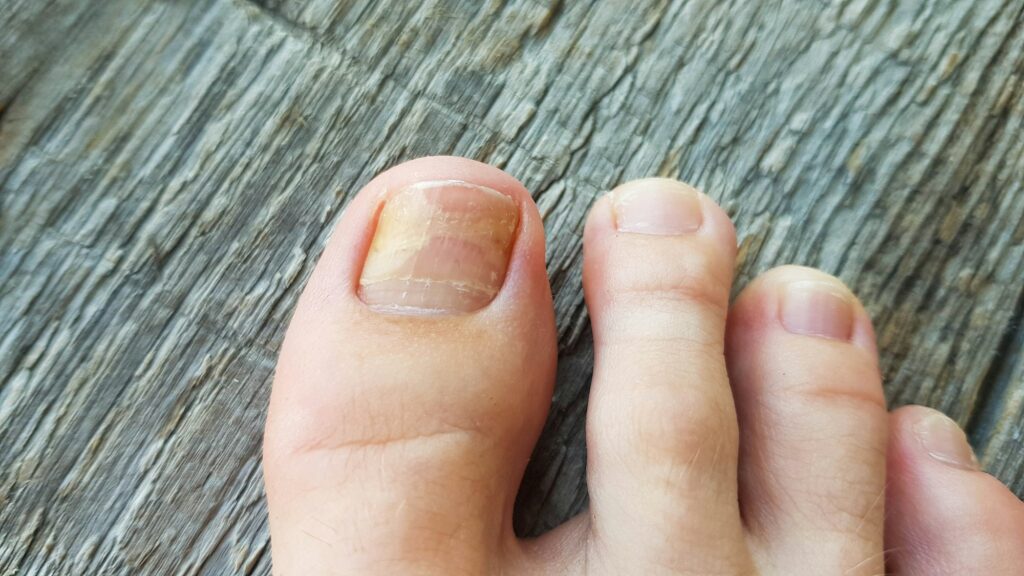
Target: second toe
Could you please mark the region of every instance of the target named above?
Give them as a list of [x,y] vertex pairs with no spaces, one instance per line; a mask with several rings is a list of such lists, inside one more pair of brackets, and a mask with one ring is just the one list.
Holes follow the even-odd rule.
[[737,502],[737,424],[723,356],[725,321],[736,249],[734,230],[726,214],[709,198],[681,182],[664,179],[645,179],[624,184],[596,203],[589,216],[584,241],[584,287],[594,333],[596,359],[587,419],[588,481],[591,497],[589,554],[601,569],[614,574],[748,573],[752,565],[745,547]]

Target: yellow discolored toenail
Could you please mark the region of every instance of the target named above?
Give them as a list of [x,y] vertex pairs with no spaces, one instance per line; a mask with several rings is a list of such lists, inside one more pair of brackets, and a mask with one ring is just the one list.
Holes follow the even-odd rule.
[[493,189],[461,181],[446,180],[416,183],[393,194],[383,207],[359,283],[359,297],[373,309],[399,313],[422,314],[469,313],[484,307],[493,299],[503,284],[519,220],[518,208],[510,197]]

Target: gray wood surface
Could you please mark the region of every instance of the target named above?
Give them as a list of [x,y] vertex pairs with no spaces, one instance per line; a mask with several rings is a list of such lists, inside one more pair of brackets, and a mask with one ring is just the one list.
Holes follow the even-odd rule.
[[1024,4],[1017,0],[790,0],[580,1],[104,0],[0,0],[0,574],[268,574],[270,561],[260,467],[260,433],[275,357],[291,309],[348,195],[386,166],[420,155],[446,153],[473,157],[505,168],[531,188],[547,221],[549,268],[558,310],[562,357],[551,417],[525,481],[516,520],[520,532],[535,535],[585,506],[583,423],[593,350],[580,288],[580,234],[586,209],[596,195],[627,178],[658,174],[687,178],[722,202],[735,218],[742,242],[739,285],[777,263],[818,266],[843,278],[863,297],[878,326],[888,396],[895,405],[912,402],[941,407],[967,425],[987,467],[1024,495]]

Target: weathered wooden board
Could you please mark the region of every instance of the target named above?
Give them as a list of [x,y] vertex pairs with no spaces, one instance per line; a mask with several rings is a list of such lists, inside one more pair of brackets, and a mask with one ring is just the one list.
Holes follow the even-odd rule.
[[406,2],[319,0],[0,0],[0,574],[267,574],[270,563],[259,461],[261,426],[276,352],[291,309],[349,193],[388,165],[424,154],[458,153],[502,166],[532,189],[546,219],[562,349],[558,388],[546,432],[527,475],[516,521],[524,534],[541,532],[585,505],[583,421],[593,353],[580,287],[580,232],[586,209],[596,195],[626,178],[655,174],[680,176],[704,188],[733,213],[742,239],[740,284],[773,265],[802,262],[840,275],[862,296],[877,322],[890,400],[937,405],[968,425],[989,469],[1024,495],[1024,56],[1024,4],[1016,0],[781,0]]

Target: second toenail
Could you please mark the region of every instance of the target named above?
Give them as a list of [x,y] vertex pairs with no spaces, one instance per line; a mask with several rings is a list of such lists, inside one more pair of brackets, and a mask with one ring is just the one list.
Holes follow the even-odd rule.
[[937,411],[933,411],[915,423],[913,429],[923,447],[931,457],[948,465],[968,470],[979,470],[980,466],[963,430],[952,419]]
[[503,284],[519,220],[517,204],[508,196],[490,188],[459,181],[431,181],[411,185],[392,194],[383,206],[359,283],[359,297],[372,308],[380,311],[417,314],[469,313],[482,308],[491,302]]
[[786,285],[782,295],[779,313],[780,321],[787,331],[797,334],[817,336],[837,340],[849,340],[852,335],[854,320],[854,312],[852,303],[849,297],[844,291],[828,282],[820,281],[798,281]]
[[682,183],[665,179],[648,179],[628,183],[616,189],[613,195],[613,202],[616,225],[618,231],[654,235],[677,235],[695,231],[701,227],[703,220],[699,197],[696,191]]

